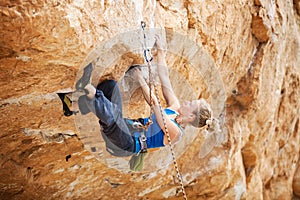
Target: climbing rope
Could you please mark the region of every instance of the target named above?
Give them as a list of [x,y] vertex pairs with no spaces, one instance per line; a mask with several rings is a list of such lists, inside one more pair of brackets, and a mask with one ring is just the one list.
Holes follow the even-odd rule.
[[183,183],[182,177],[179,170],[178,164],[176,160],[175,151],[174,151],[169,132],[167,126],[165,117],[163,114],[163,110],[161,104],[160,97],[159,99],[159,94],[156,83],[153,80],[153,75],[151,69],[151,61],[153,60],[153,56],[151,54],[151,50],[147,48],[146,43],[146,37],[145,30],[146,24],[142,20],[141,25],[143,32],[144,43],[143,46],[145,60],[147,63],[149,75],[150,102],[151,112],[151,116],[153,112],[152,105],[152,100],[151,96],[152,92],[152,82],[155,91],[155,95],[158,101],[159,108],[162,116],[165,132],[165,133],[167,136],[168,143],[170,148],[174,166],[176,171],[177,177],[179,181],[183,195],[184,199],[187,200],[187,197]]
[[151,70],[151,62],[153,59],[153,57],[151,53],[151,50],[147,48],[146,39],[145,29],[146,25],[142,20],[141,25],[143,32],[143,50],[145,61],[147,62],[148,72],[148,83],[150,98],[149,97],[150,111],[150,116],[148,121],[146,125],[146,129],[152,122],[152,116],[153,112],[152,107],[152,86],[153,78]]

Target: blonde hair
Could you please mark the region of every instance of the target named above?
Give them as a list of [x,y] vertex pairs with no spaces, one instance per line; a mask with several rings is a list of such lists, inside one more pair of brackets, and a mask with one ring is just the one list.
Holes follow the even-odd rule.
[[205,138],[204,142],[201,147],[199,154],[199,158],[203,158],[206,156],[212,151],[214,147],[219,145],[228,140],[227,135],[228,134],[223,133],[222,131],[221,125],[218,119],[213,117],[213,114],[210,106],[204,99],[200,99],[200,101],[198,105],[198,109],[197,109],[192,113],[194,113],[196,117],[194,121],[190,124],[192,125],[199,128],[204,126],[207,125],[207,128],[204,129],[203,132],[206,138]]
[[192,126],[199,128],[205,126],[207,124],[207,120],[211,119],[212,117],[212,111],[210,106],[207,102],[207,101],[201,98],[199,101],[200,101],[199,106],[198,104],[198,109],[197,109],[194,111],[193,112],[195,115],[196,116],[194,121],[192,122],[191,123]]
[[223,133],[221,127],[219,120],[213,117],[211,119],[207,120],[206,124],[209,125],[203,131],[203,132],[205,136],[206,134],[205,139],[200,149],[199,156],[201,158],[203,158],[209,154],[213,149],[213,148],[222,144],[228,140],[227,135],[228,134]]

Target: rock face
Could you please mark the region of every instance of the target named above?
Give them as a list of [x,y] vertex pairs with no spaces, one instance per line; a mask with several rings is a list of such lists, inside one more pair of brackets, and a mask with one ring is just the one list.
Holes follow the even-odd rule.
[[[177,159],[188,199],[290,199],[294,196],[300,197],[300,168],[299,155],[300,131],[299,127],[300,105],[300,8],[299,1],[273,0],[236,1],[232,2],[206,1],[141,1],[45,1],[4,1],[0,3],[1,22],[0,27],[0,75],[1,79],[0,106],[1,113],[0,126],[0,177],[0,199],[183,199],[168,151],[149,155],[147,163],[157,163],[147,170],[137,173],[129,171],[126,158],[122,159],[110,157],[101,146],[96,157],[89,150],[83,136],[84,130],[79,127],[77,117],[63,117],[60,101],[55,93],[61,91],[72,91],[83,66],[92,60],[96,65],[93,83],[104,77],[121,80],[129,65],[143,62],[140,34],[140,23],[143,19],[149,28],[164,28],[167,34],[168,50],[167,62],[169,66],[172,84],[180,100],[202,97],[208,99],[221,123],[221,132],[213,138],[201,130],[187,129],[184,141],[176,145]],[[126,100],[125,114],[132,117],[148,114],[147,106],[140,98],[140,93],[136,92]],[[90,117],[90,124],[84,124],[99,134],[97,119]],[[154,41],[147,37],[150,47]],[[130,88],[126,86],[124,90],[125,95]],[[166,161],[165,166],[159,164]]]

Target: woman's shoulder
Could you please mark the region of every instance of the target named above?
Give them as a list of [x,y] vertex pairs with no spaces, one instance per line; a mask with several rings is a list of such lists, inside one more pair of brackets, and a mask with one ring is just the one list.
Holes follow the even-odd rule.
[[180,105],[174,104],[175,105],[168,106],[166,109],[174,111],[177,113],[179,112]]
[[177,117],[178,113],[179,115],[178,110],[176,110],[170,107],[168,107],[164,109],[165,113],[168,115],[176,115]]

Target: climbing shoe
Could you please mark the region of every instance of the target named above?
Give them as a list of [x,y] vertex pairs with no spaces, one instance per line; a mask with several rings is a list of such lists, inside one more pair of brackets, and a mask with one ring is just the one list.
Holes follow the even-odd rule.
[[93,71],[93,67],[92,63],[88,64],[84,69],[84,71],[82,77],[77,81],[75,86],[76,90],[84,90],[85,86],[90,83],[91,79],[92,71]]
[[70,99],[67,95],[69,93],[57,93],[57,94],[61,100],[63,104],[63,111],[65,116],[71,116],[72,114],[76,114],[76,113],[70,110],[72,105],[72,101]]

